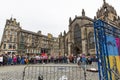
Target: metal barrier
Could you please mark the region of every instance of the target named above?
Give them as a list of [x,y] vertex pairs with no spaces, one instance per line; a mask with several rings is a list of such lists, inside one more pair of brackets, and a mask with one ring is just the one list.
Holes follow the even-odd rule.
[[81,69],[77,66],[26,66],[24,69],[23,75],[23,79],[21,80],[80,80],[81,78]]

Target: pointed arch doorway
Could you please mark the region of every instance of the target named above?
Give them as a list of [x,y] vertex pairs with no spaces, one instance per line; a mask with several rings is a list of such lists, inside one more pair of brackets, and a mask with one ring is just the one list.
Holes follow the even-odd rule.
[[73,52],[75,56],[77,56],[81,53],[81,49],[77,46],[76,47],[75,45],[74,50]]

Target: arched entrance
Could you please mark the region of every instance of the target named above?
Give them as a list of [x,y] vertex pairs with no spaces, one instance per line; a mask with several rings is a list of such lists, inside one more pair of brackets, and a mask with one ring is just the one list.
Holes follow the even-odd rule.
[[76,56],[79,56],[77,55],[81,53],[81,50],[78,48],[80,47],[75,46],[74,49],[74,53],[72,53]]

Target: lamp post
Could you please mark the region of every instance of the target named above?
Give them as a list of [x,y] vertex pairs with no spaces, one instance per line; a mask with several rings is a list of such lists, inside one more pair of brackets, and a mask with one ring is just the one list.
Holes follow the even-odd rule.
[[86,58],[84,53],[82,56],[82,61],[81,66],[84,72],[84,80],[86,80]]

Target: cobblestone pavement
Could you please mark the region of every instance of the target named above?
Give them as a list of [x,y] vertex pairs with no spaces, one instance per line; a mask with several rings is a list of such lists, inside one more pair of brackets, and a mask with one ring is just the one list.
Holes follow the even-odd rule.
[[[65,77],[69,77],[67,76],[71,77],[66,79],[67,80],[85,80],[84,77],[84,73],[83,68],[79,68],[80,67],[76,64],[36,64],[34,65],[28,65],[31,66],[37,66],[37,67],[41,66],[40,68],[44,66],[44,67],[47,66],[47,67],[52,66],[59,66],[57,69],[60,68],[58,69],[62,68],[60,66],[74,66],[79,67],[75,69],[72,68],[67,69],[66,72],[64,72],[64,69],[61,73],[60,71],[60,75],[57,73],[59,73],[58,70],[55,69],[57,68],[53,69],[54,70],[52,74],[51,71],[47,70],[50,68],[43,68],[44,70],[44,72],[48,73],[44,75],[45,76],[47,75],[47,77],[42,80],[64,80],[60,78]],[[0,66],[0,80],[21,80],[23,79],[23,75],[24,67],[27,65],[17,65],[13,66]],[[90,72],[86,71],[86,80],[98,80],[98,73],[94,72]],[[39,78],[30,79],[28,78],[30,76],[35,76],[32,74],[34,73],[39,74],[37,71],[40,71],[36,68],[35,67],[36,71],[35,73],[33,70],[33,67],[32,70],[31,69],[27,69],[27,73],[29,71],[31,71],[29,75],[27,78],[26,75],[24,76],[26,77],[24,80],[36,80]],[[93,63],[92,65],[88,65],[87,64],[86,69],[91,68],[97,68],[97,63]],[[55,76],[60,76],[62,76],[58,78],[60,79],[56,79]],[[47,74],[49,73],[49,75],[53,75],[52,76],[48,76]],[[68,73],[67,75],[67,70],[69,70],[68,72]],[[71,69],[73,70],[71,71],[70,71]],[[73,77],[74,79],[71,78]],[[42,72],[41,74],[43,74]],[[54,72],[54,76],[53,74]],[[72,73],[72,77],[71,75]],[[77,78],[74,78],[75,77]]]

